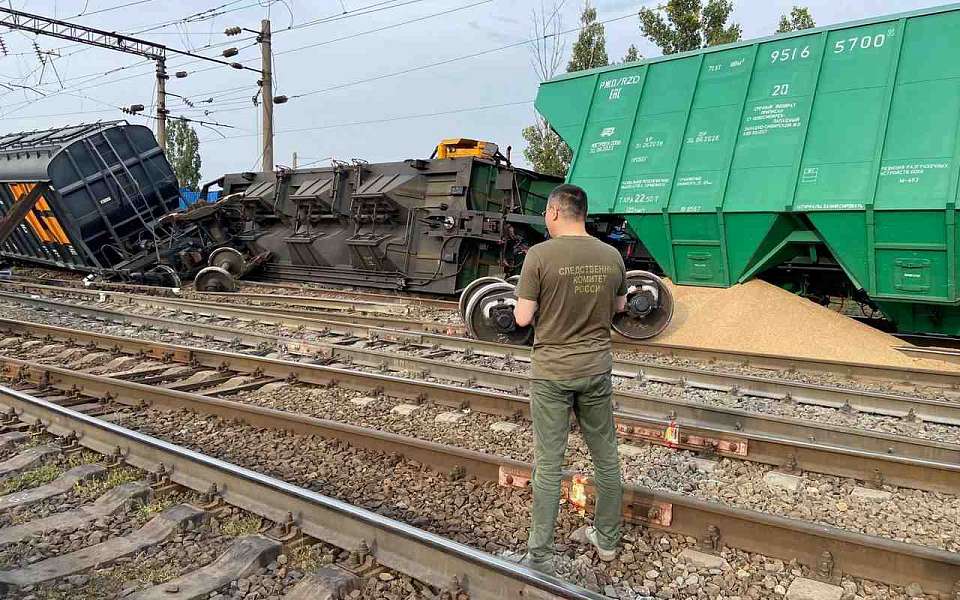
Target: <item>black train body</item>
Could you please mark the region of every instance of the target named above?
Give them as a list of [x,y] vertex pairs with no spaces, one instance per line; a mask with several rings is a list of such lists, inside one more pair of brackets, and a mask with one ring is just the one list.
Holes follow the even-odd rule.
[[[161,225],[162,217],[179,206],[179,192],[176,177],[149,128],[118,121],[0,135],[0,219],[3,223],[5,239],[0,242],[0,257],[93,273],[120,275],[148,271],[157,268],[159,249],[165,254],[159,259],[180,270],[170,230]],[[26,201],[36,185],[44,190],[27,209]]]
[[562,180],[515,168],[499,154],[493,156],[449,158],[372,164],[360,161],[323,168],[230,174],[208,185],[222,185],[222,198],[217,204],[201,204],[178,217],[220,237],[221,243],[239,249],[271,279],[317,282],[453,295],[479,276],[515,273],[528,246],[543,239],[542,211],[548,194]]

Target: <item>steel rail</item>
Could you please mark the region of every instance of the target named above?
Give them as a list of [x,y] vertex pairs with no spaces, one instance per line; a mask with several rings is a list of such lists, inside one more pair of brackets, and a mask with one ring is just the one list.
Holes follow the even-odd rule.
[[[244,293],[226,294],[207,292],[193,292],[190,298],[203,302],[216,302],[242,306],[258,306],[269,305],[270,310],[274,309],[274,305],[278,305],[331,310],[342,312],[372,312],[388,314],[403,314],[407,308],[405,304],[341,298],[329,298],[303,297],[284,295]],[[239,301],[247,301],[252,304],[245,304]]]
[[896,349],[900,351],[918,358],[935,358],[956,365],[960,365],[960,349],[956,348],[934,347],[923,347],[903,346]]
[[14,274],[2,283],[23,287],[42,286],[55,289],[107,290],[150,295],[180,295],[180,288],[134,284],[78,279],[73,280],[52,278],[42,278]]
[[[322,358],[328,361],[399,371],[413,371],[427,376],[466,384],[522,393],[529,385],[529,375],[417,356],[341,345],[333,342],[292,340],[281,336],[243,332],[237,329],[157,317],[134,315],[98,308],[61,305],[62,309],[91,317],[139,324],[191,335],[199,333],[224,342],[259,347],[271,344],[295,353]],[[831,408],[897,417],[908,417],[953,426],[960,426],[960,402],[943,401],[847,389],[741,375],[723,375],[708,371],[682,367],[663,367],[641,368],[620,363],[614,375],[650,381],[668,383],[696,389],[709,390]],[[0,318],[0,322],[9,332],[28,325]],[[55,306],[52,301],[36,299],[23,299],[29,303]],[[617,399],[623,406],[630,406],[630,402],[621,400],[618,392]]]
[[[623,438],[667,444],[665,431],[674,424],[679,426],[680,448],[734,457],[755,462],[939,492],[954,493],[960,488],[960,446],[819,424],[813,422],[754,414],[737,410],[725,410],[687,402],[661,399],[636,393],[616,392],[618,427]],[[526,397],[321,365],[311,364],[134,339],[44,325],[0,320],[0,330],[89,345],[93,347],[194,364],[204,367],[235,370],[278,379],[290,379],[316,385],[343,384],[356,389],[388,393],[394,396],[459,408],[466,406],[485,413],[529,416],[529,401]],[[90,385],[83,375],[60,369],[59,373],[79,386]],[[54,367],[10,359],[0,359],[0,364],[27,365],[52,372]],[[182,331],[190,331],[187,323]]]
[[[951,426],[960,426],[960,402],[805,383],[790,380],[732,373],[728,374],[690,367],[640,363],[618,360],[614,364],[614,375],[638,380],[796,403],[901,418],[911,418]],[[239,337],[250,345],[269,343],[297,348],[302,352],[310,354],[320,353],[329,358],[355,362],[369,366],[407,370],[412,368],[437,377],[500,389],[518,391],[528,386],[529,376],[464,364],[454,364],[440,360],[347,346],[333,342],[316,341],[293,343],[290,338],[265,334],[251,334],[244,332]],[[235,341],[238,336],[236,329],[193,322],[188,323],[159,317],[135,315],[95,307],[57,304],[53,301],[34,298],[16,297],[21,301],[29,304],[49,306],[97,317],[137,321],[185,333],[202,332],[224,341]],[[474,340],[444,338],[442,346],[463,352],[474,347]],[[418,341],[394,334],[395,343],[408,344]],[[389,332],[375,331],[373,337],[385,341],[391,338]],[[511,354],[512,358],[528,363],[529,355],[518,357]],[[372,335],[369,329],[364,332],[368,338]]]
[[[787,379],[732,373],[723,373],[699,368],[615,360],[613,375],[647,381],[797,403],[902,418],[915,418],[923,421],[960,427],[960,402],[799,382]],[[323,352],[331,357],[339,357],[374,366],[384,366],[406,370],[413,366],[432,375],[456,381],[466,381],[500,389],[519,390],[527,385],[527,376],[469,365],[448,363],[443,361],[344,346],[334,343],[312,342],[311,352]],[[518,347],[443,337],[436,345],[464,352],[479,346],[492,356],[502,356]],[[351,334],[360,333],[386,341],[391,339],[390,333],[367,329],[361,332],[346,331],[335,322],[325,321],[321,329]],[[130,319],[141,319],[182,331],[185,324],[163,318],[126,315]],[[192,322],[188,332],[206,331],[216,337],[227,333],[223,328]],[[286,338],[264,334],[246,335],[249,339],[259,335],[257,343],[268,342],[279,343]],[[81,307],[108,318],[116,318],[119,312],[101,308]],[[430,341],[393,334],[392,339],[401,344]],[[49,300],[19,297],[22,302],[55,304]],[[529,351],[524,355],[511,357],[525,362],[529,361]],[[81,310],[71,305],[65,305],[66,310]],[[248,318],[261,315],[247,311]],[[171,307],[176,304],[164,301],[163,306]],[[503,354],[495,353],[491,347],[499,348]]]
[[[699,537],[715,528],[725,544],[746,551],[816,566],[828,551],[838,571],[895,585],[921,584],[927,593],[949,592],[960,578],[960,554],[861,534],[829,526],[737,508],[668,492],[628,486],[624,495],[624,515],[629,520],[682,535]],[[341,439],[362,448],[399,452],[435,469],[523,487],[529,479],[532,465],[500,457],[250,405],[125,382],[113,388],[117,401],[135,404],[144,399],[166,408],[182,408],[230,419],[238,418],[253,425]],[[196,476],[196,467],[180,455],[169,458],[170,445],[5,388],[0,388],[0,399],[63,433],[78,431],[80,442],[104,453],[127,445],[126,455],[133,465],[152,467],[160,462],[173,466],[174,481],[205,492],[211,482],[222,482],[223,472],[240,468],[216,461],[217,472]],[[329,533],[330,520],[314,519],[310,506],[304,506],[302,489],[244,470],[239,481],[231,480],[218,486],[228,502],[280,522],[287,511],[299,517],[298,524],[304,532],[342,547],[357,547],[359,535],[351,536],[348,543]],[[489,568],[531,584],[529,571],[459,545],[454,549]],[[412,566],[389,552],[395,545],[381,545],[378,529],[365,540],[374,539],[378,561],[409,574]],[[328,498],[318,497],[341,511],[375,520],[375,526],[383,528],[383,518]],[[465,576],[473,595],[477,579],[460,566],[444,570],[444,577]],[[103,378],[99,385],[84,393],[106,393],[116,381]],[[98,439],[97,434],[120,432],[128,439]],[[251,480],[261,485],[245,494]],[[568,485],[578,485],[578,480],[567,474]],[[133,445],[147,439],[145,451]],[[290,506],[290,492],[301,502]],[[168,451],[164,457],[156,456],[158,447]],[[415,573],[418,578],[432,580],[429,574]],[[535,583],[554,582],[540,576]],[[433,544],[446,541],[431,535]],[[403,526],[404,534],[419,535]],[[594,494],[588,482],[583,491]],[[277,486],[287,495],[276,496]],[[188,456],[196,463],[196,452]],[[402,525],[389,521],[391,528]],[[450,543],[443,545],[450,553]]]
[[[10,280],[15,283],[26,285],[45,285],[51,287],[110,290],[149,295],[179,295],[185,292],[202,297],[245,298],[257,299],[262,296],[266,299],[292,300],[291,304],[300,304],[306,302],[305,306],[314,306],[313,301],[334,300],[338,299],[299,294],[279,295],[242,292],[234,293],[198,292],[187,289],[113,282],[57,279],[53,278],[46,279],[14,274]],[[398,305],[430,306],[455,310],[459,304],[455,301],[417,295],[400,295],[333,288],[304,287],[297,284],[286,284],[253,280],[243,280],[241,286],[267,288],[356,297],[369,300],[373,303],[390,303]]]
[[115,454],[118,448],[126,463],[145,470],[172,469],[171,481],[206,494],[214,483],[219,495],[228,503],[280,523],[286,522],[288,514],[293,515],[297,526],[303,533],[345,549],[356,549],[363,543],[369,546],[377,562],[446,590],[455,577],[472,597],[494,600],[504,598],[522,599],[555,597],[578,600],[602,600],[603,596],[558,579],[544,575],[470,547],[338,500],[268,476],[75,411],[0,385],[0,402],[18,411],[20,419],[42,422],[53,433],[63,435],[77,433],[80,444],[103,454]]
[[[854,380],[864,380],[911,387],[920,386],[960,389],[960,370],[954,370],[945,362],[944,370],[887,366],[825,359],[821,360],[759,353],[725,351],[650,342],[640,343],[614,335],[614,348],[616,352],[650,354],[694,360],[707,363],[724,363],[763,370],[828,374]],[[453,339],[449,336],[463,334],[462,327],[444,324],[356,315],[345,315],[334,312],[313,311],[309,312],[287,311],[286,315],[276,316],[232,307],[229,312],[238,318],[287,326],[339,331],[366,337],[373,331],[383,330],[383,336],[398,339],[403,336],[412,343],[418,343],[416,335],[422,335],[421,343],[437,344],[443,347],[463,349],[469,348],[495,355],[514,354],[519,358],[529,354],[529,348],[465,338]],[[102,292],[130,303],[182,311],[188,303],[199,313],[214,316],[221,305],[155,296],[143,296],[118,292]],[[96,291],[0,281],[2,286],[51,291],[63,294],[75,293],[84,297],[96,296]],[[656,360],[616,360],[615,369],[628,370],[642,365],[643,369],[667,368]],[[727,373],[717,372],[717,376],[726,377]]]
[[[329,294],[336,294],[344,296],[358,296],[361,300],[350,298],[333,298],[308,295],[282,294],[274,294],[250,292],[223,293],[217,292],[191,292],[196,299],[204,301],[250,301],[257,304],[265,302],[317,308],[326,308],[329,303],[358,303],[384,307],[389,306],[395,308],[409,306],[434,307],[452,310],[457,310],[458,304],[454,302],[429,298],[409,297],[399,297],[376,294],[364,294],[359,292],[332,290],[315,290]],[[298,288],[307,291],[315,291],[311,288]]]
[[288,326],[310,328],[321,328],[342,323],[344,319],[361,326],[372,327],[394,327],[400,329],[413,329],[420,332],[443,333],[462,332],[463,327],[425,322],[404,318],[344,311],[325,311],[321,309],[306,311],[272,307],[267,312],[262,308],[233,306],[187,299],[140,295],[114,291],[65,288],[35,284],[24,284],[0,281],[2,287],[14,287],[41,292],[50,291],[67,297],[94,298],[115,298],[125,303],[174,310],[190,309],[195,312],[214,317],[231,317],[267,323],[278,323]]

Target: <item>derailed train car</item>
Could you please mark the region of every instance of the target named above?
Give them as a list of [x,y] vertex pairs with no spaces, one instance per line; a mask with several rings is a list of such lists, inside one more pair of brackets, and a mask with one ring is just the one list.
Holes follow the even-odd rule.
[[[157,284],[178,285],[178,274],[192,271],[183,244],[160,222],[165,215],[177,208],[180,199],[176,177],[149,128],[118,121],[2,135],[0,139],[0,255],[4,258]],[[203,266],[198,254],[194,266]]]
[[201,203],[175,217],[178,222],[195,224],[205,231],[219,232],[224,245],[242,252],[244,259],[227,249],[211,253],[210,266],[197,275],[198,290],[233,290],[236,276],[251,268],[246,261],[254,259],[269,279],[308,281],[452,295],[480,276],[516,273],[528,246],[543,239],[542,213],[548,193],[562,180],[514,167],[493,143],[462,139],[442,141],[432,158],[373,164],[357,160],[322,168],[229,174],[207,186],[221,185],[223,199],[213,204]]
[[452,294],[480,276],[516,272],[528,245],[544,239],[541,213],[548,194],[561,180],[513,167],[492,143],[455,138],[439,145],[432,159],[373,164],[358,160],[323,168],[226,175],[205,187],[222,186],[222,199],[179,210],[179,187],[172,169],[148,128],[121,121],[0,135],[0,258],[96,274],[104,278],[174,287],[195,276],[198,290],[235,290],[238,278],[258,269],[271,278]]

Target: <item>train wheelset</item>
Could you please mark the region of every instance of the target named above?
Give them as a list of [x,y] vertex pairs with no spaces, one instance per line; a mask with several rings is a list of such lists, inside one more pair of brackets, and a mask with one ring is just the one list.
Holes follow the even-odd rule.
[[[462,292],[459,299],[459,310],[469,335],[481,340],[518,345],[529,345],[533,343],[534,331],[533,326],[519,327],[515,322],[513,311],[517,303],[516,288],[517,276],[506,279],[495,277],[484,277],[471,282]],[[625,310],[614,316],[612,326],[615,331],[626,338],[640,340],[652,338],[662,332],[670,323],[674,310],[674,302],[671,292],[659,277],[649,272],[636,270],[627,272],[627,296]]]

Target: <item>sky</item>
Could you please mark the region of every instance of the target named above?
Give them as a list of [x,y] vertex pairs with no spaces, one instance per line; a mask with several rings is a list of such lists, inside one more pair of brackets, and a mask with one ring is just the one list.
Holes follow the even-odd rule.
[[[514,160],[523,165],[521,129],[533,122],[538,77],[531,63],[532,14],[545,8],[540,0],[0,0],[0,5],[109,31],[127,33],[182,50],[217,58],[225,48],[236,47],[240,53],[231,59],[259,69],[260,51],[252,32],[228,38],[223,30],[231,25],[259,31],[261,19],[270,18],[273,32],[274,95],[286,95],[290,101],[275,106],[275,163],[290,166],[296,151],[301,166],[329,164],[331,159],[377,162],[429,157],[439,140],[456,136],[494,141],[503,150],[512,145]],[[0,28],[0,134],[124,118],[153,127],[153,118],[123,114],[118,107],[141,104],[153,115],[155,96],[154,65],[138,56]],[[200,138],[203,181],[229,173],[261,168],[260,111],[251,101],[258,90],[258,73],[169,54],[168,72],[187,71],[187,77],[167,81],[169,113],[207,122],[194,125]],[[635,43],[646,58],[659,55],[659,49],[641,36],[635,14],[643,6],[655,6],[658,1],[592,0],[605,24],[607,49],[611,62],[621,60],[629,45]],[[800,0],[810,11],[819,26],[943,4],[924,0]],[[744,40],[772,34],[796,0],[735,0],[734,20],[742,25]],[[567,58],[574,42],[583,0],[557,0]],[[552,13],[555,0],[542,0]]]

